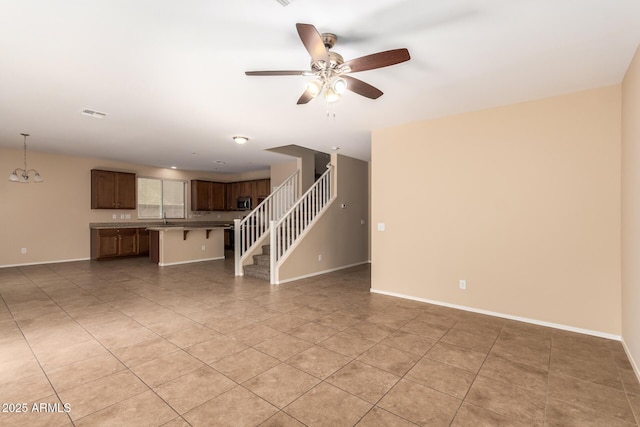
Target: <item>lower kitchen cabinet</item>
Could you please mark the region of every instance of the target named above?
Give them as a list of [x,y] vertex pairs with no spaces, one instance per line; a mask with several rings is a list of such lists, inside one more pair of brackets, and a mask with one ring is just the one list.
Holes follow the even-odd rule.
[[100,259],[139,255],[147,255],[149,252],[149,232],[143,228],[104,228],[100,229],[91,229],[91,259]]
[[121,229],[119,235],[119,256],[128,256],[137,254],[137,229]]
[[138,229],[137,248],[137,255],[148,255],[150,250],[150,234],[149,230],[142,228]]
[[118,256],[119,252],[119,230],[115,229],[100,229],[100,230],[91,230],[91,258],[101,258]]

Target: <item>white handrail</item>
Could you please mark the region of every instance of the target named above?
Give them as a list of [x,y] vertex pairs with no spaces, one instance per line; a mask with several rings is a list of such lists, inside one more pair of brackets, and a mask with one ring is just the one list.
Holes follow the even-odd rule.
[[273,220],[270,227],[271,231],[270,240],[270,266],[271,284],[277,283],[277,267],[279,262],[295,242],[333,198],[333,172],[333,165],[329,164],[325,172],[303,196],[278,220]]
[[238,219],[234,220],[234,245],[235,275],[239,276],[243,275],[243,261],[251,252],[253,248],[269,230],[271,221],[280,219],[298,199],[299,189],[299,170],[291,175],[281,184],[262,202],[243,219]]

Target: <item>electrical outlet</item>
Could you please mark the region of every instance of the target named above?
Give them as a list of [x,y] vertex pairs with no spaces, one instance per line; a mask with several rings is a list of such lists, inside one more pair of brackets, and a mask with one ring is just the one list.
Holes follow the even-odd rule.
[[322,261],[322,254],[319,254],[318,257],[318,261]]
[[26,254],[27,252],[27,248],[21,248],[21,254]]
[[116,214],[112,214],[112,219],[115,219],[113,220],[117,219],[117,215]]
[[459,280],[459,288],[462,290],[466,290],[466,280]]
[[201,249],[203,250],[201,251],[205,251],[205,245],[202,245]]
[[385,223],[378,223],[377,226],[377,230],[380,231],[385,231],[386,228]]

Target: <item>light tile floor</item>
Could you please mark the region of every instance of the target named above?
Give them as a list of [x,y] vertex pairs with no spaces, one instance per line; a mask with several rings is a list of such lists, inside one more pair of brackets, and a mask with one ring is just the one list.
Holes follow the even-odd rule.
[[370,271],[367,265],[276,287],[251,278],[235,278],[230,260],[160,268],[142,258],[103,262],[79,262],[0,269],[0,400],[3,404],[0,421],[1,426],[90,426],[101,425],[124,426],[317,426],[412,426],[638,426],[640,419],[640,386],[620,343],[618,342],[369,293]]

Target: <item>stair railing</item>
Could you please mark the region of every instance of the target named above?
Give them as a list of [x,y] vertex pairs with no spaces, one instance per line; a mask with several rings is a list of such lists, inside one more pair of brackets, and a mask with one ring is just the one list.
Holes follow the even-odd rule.
[[262,238],[269,230],[270,225],[272,221],[280,219],[291,207],[298,200],[299,188],[300,171],[298,170],[290,176],[281,184],[262,202],[244,218],[234,220],[234,245],[235,275],[239,276],[243,275],[243,262]]
[[329,203],[333,198],[333,165],[329,164],[325,172],[300,198],[280,219],[272,221],[270,239],[270,268],[271,284],[276,284],[278,279],[276,267],[280,261],[300,236],[308,229],[310,225]]

